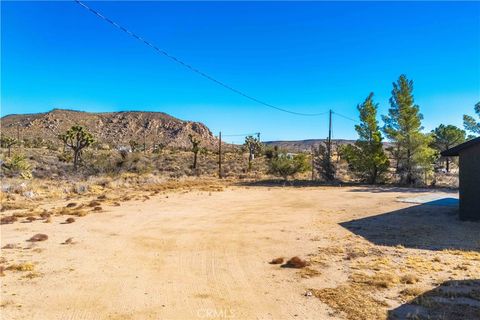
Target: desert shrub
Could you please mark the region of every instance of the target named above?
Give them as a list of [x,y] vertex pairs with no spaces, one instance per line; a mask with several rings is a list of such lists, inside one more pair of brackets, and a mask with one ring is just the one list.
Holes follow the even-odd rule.
[[57,157],[60,162],[71,162],[73,159],[73,157],[71,153],[63,152],[59,154],[58,155]]
[[2,170],[6,175],[13,176],[19,176],[25,179],[29,179],[32,178],[31,166],[27,159],[25,155],[17,154],[10,158],[6,161],[2,163]]
[[295,176],[296,174],[305,172],[310,169],[310,164],[305,154],[299,154],[291,156],[284,154],[280,154],[270,160],[269,165],[269,173],[281,177],[286,180],[291,176]]

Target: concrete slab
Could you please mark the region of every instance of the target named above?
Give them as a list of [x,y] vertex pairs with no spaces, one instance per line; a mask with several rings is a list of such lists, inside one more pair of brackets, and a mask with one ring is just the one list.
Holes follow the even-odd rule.
[[437,206],[458,207],[459,203],[458,195],[446,194],[428,194],[430,195],[425,195],[414,197],[398,199],[399,202],[413,203]]

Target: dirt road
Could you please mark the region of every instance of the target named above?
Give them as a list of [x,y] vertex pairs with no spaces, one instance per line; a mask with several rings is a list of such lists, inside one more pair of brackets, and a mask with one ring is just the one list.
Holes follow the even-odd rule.
[[[355,191],[350,188],[303,188],[232,187],[222,192],[190,192],[156,196],[149,200],[127,202],[118,207],[106,207],[105,212],[90,214],[71,224],[60,224],[66,218],[55,218],[51,224],[39,222],[2,225],[2,244],[17,243],[22,249],[3,250],[2,254],[8,262],[33,262],[40,276],[29,279],[19,272],[8,272],[2,279],[2,319],[292,319],[331,319],[331,309],[314,297],[307,297],[303,294],[310,288],[334,286],[345,279],[344,273],[333,265],[315,277],[305,277],[300,270],[283,268],[267,263],[273,258],[298,256],[306,258],[320,246],[328,245],[334,237],[338,242],[353,235],[337,223],[352,219],[386,212],[413,205],[394,201],[397,197],[406,195],[398,192],[375,193],[359,188]],[[24,241],[36,233],[46,233],[50,239],[32,245]],[[60,244],[71,237],[75,243],[67,245]]]

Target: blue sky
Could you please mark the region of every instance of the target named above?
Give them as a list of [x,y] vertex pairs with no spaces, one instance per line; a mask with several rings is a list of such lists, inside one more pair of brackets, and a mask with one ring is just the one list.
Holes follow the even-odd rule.
[[[359,118],[355,107],[373,90],[382,115],[387,112],[392,83],[403,73],[415,81],[415,96],[424,116],[424,127],[429,131],[442,122],[461,126],[463,113],[473,114],[473,105],[480,100],[480,2],[228,2],[96,2],[85,2],[93,8],[142,36],[161,48],[226,83],[268,103],[299,112],[322,112],[331,109],[352,118]],[[44,112],[54,108],[65,108],[101,112],[127,110],[163,111],[179,118],[204,122],[216,134],[220,130],[225,134],[261,131],[264,140],[322,138],[327,135],[327,117],[301,117],[279,112],[254,103],[198,76],[96,17],[74,2],[9,2],[1,1],[1,114]],[[334,120],[334,138],[355,138],[354,123],[338,116]]]

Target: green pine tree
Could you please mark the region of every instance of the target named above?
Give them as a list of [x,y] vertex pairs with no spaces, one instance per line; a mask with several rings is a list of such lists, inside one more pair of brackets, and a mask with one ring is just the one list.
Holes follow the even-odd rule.
[[[464,124],[464,128],[468,131],[472,132],[474,134],[469,137],[474,139],[475,135],[480,135],[480,120],[478,123],[474,117],[468,115],[464,115],[463,118]],[[480,119],[480,102],[474,105],[476,106],[474,108],[475,112]]]
[[355,127],[359,137],[355,144],[346,146],[343,151],[343,155],[348,163],[351,170],[362,180],[371,184],[377,183],[384,175],[388,171],[389,165],[389,161],[383,149],[382,137],[376,117],[377,116],[378,104],[374,103],[373,98],[373,93],[370,94],[363,103],[357,106],[360,116],[361,123]]
[[407,79],[406,75],[401,75],[397,81],[393,85],[392,96],[390,99],[390,108],[387,116],[382,117],[385,123],[383,130],[386,136],[394,143],[396,152],[395,153],[397,164],[397,173],[399,174],[401,183],[413,184],[419,181],[423,174],[431,170],[434,154],[434,150],[429,147],[431,140],[431,136],[420,132],[423,128],[421,122],[423,117],[419,110],[419,106],[414,103],[413,88],[413,81]]
[[[445,125],[441,124],[431,132],[433,137],[432,147],[440,152],[444,151],[459,144],[464,142],[466,138],[466,132],[453,125]],[[446,163],[446,171],[449,172],[450,170],[450,158],[447,157],[444,159]]]

